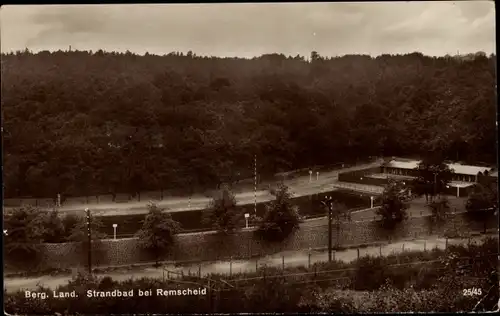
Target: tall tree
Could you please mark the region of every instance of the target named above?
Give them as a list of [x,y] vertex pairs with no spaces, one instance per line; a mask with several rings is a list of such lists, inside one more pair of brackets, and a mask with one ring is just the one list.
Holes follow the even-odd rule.
[[382,217],[382,222],[384,226],[391,228],[395,226],[396,224],[401,222],[407,218],[406,210],[408,209],[409,205],[405,201],[406,199],[404,186],[401,182],[397,181],[390,181],[385,188],[381,198],[381,207],[376,210],[376,213]]
[[298,209],[291,201],[292,195],[288,187],[281,183],[276,189],[272,189],[270,192],[275,198],[266,207],[266,211],[259,226],[259,234],[267,240],[270,241],[281,241],[287,238],[290,234],[299,229],[300,217]]
[[234,194],[230,191],[229,187],[225,185],[212,199],[204,212],[202,220],[211,226],[215,230],[221,233],[226,234],[233,232],[238,226],[239,222],[241,219],[241,215],[236,207],[236,200]]
[[19,208],[6,212],[4,216],[4,229],[7,233],[4,237],[4,246],[6,257],[15,261],[20,265],[34,262],[40,253],[39,244],[43,242],[44,236],[48,231],[43,224],[45,214],[34,207],[28,206]]
[[454,172],[448,166],[441,157],[432,157],[430,158],[426,158],[420,162],[416,169],[417,175],[416,179],[413,182],[413,187],[416,194],[421,195],[425,195],[427,202],[432,201],[435,196],[439,196],[445,191],[451,180]]
[[487,223],[490,220],[494,220],[493,214],[498,214],[498,189],[497,182],[490,177],[483,176],[478,178],[481,181],[475,185],[473,191],[469,196],[465,206],[468,213],[472,218],[483,222],[483,229],[486,233]]
[[148,207],[149,211],[144,220],[143,225],[137,234],[139,241],[139,245],[153,254],[157,265],[164,254],[171,249],[175,241],[175,236],[180,230],[180,224],[172,219],[171,215],[160,208],[155,204],[150,204]]
[[432,223],[436,225],[440,225],[445,223],[450,211],[450,204],[448,198],[444,196],[441,197],[431,202],[428,206],[432,213],[431,220],[432,218]]

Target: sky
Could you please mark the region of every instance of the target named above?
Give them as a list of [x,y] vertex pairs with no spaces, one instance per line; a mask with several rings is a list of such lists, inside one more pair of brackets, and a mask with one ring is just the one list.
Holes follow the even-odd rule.
[[129,51],[141,54],[146,52],[161,55],[174,51],[185,52],[192,51],[198,55],[252,57],[270,53],[309,56],[312,50],[324,56],[339,56],[347,54],[368,54],[373,55],[421,52],[427,55],[465,54],[480,51],[495,53],[495,10],[493,1],[466,1],[446,2],[432,1],[428,2],[288,3],[209,4],[65,5],[18,5],[2,6],[0,13],[1,52],[29,49],[33,51],[68,49],[70,45],[75,50]]

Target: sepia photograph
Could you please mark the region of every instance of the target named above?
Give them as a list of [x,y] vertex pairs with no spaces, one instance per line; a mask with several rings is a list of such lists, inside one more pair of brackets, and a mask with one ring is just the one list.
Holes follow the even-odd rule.
[[494,312],[499,310],[499,250],[497,104],[495,5],[493,1],[319,2],[48,5],[7,5],[0,7],[1,69],[4,311],[8,315],[203,314],[277,313]]

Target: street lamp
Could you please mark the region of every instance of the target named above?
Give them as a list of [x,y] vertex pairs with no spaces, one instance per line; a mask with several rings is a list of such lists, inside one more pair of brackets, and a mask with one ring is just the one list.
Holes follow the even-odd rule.
[[250,213],[245,213],[244,215],[246,224],[246,228],[248,228],[248,220],[250,215],[248,214]]
[[116,241],[117,226],[117,224],[113,224],[112,227],[113,225],[114,235],[114,240]]

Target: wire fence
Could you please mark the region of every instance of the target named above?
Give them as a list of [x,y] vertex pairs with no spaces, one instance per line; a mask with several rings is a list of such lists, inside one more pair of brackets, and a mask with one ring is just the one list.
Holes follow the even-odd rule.
[[[317,251],[311,250],[290,256],[283,255],[279,256],[271,256],[249,260],[234,260],[230,259],[229,261],[212,263],[187,263],[175,270],[164,268],[167,278],[181,277],[186,276],[194,276],[199,278],[212,273],[216,273],[224,275],[230,278],[234,276],[249,273],[256,273],[267,270],[282,271],[283,273],[288,269],[317,269],[318,264],[328,263],[329,255],[327,251]],[[451,240],[447,238],[433,242],[428,242],[427,240],[417,241],[407,241],[394,244],[379,244],[378,246],[366,247],[353,247],[349,249],[336,251],[332,250],[332,260],[340,262],[348,262],[368,256],[373,257],[383,257],[394,254],[404,254],[409,252],[422,251],[426,254],[435,249],[448,250],[449,246],[454,245],[464,245],[471,246],[477,244],[478,240],[471,237],[460,240]],[[333,272],[342,272],[353,271],[354,267],[348,269],[328,270],[324,271],[318,270],[292,273],[285,276],[315,275]],[[400,256],[396,256],[396,263],[389,265],[391,267],[439,262],[442,259],[424,261],[404,262],[400,262]],[[239,279],[237,282],[262,279],[264,276]],[[270,277],[283,277],[284,273],[277,276],[267,276]]]
[[[167,281],[177,283],[194,284],[200,286],[207,286],[206,282],[214,284],[218,282],[223,285],[221,290],[228,290],[232,288],[237,288],[247,282],[268,281],[275,279],[283,279],[289,284],[297,284],[316,283],[337,281],[337,286],[351,286],[355,277],[355,273],[359,268],[328,269],[322,270],[320,266],[316,265],[308,268],[308,271],[296,273],[285,273],[284,268],[281,273],[274,271],[274,274],[266,274],[266,268],[264,267],[259,271],[262,275],[251,277],[245,277],[241,275],[232,276],[231,274],[224,274],[218,273],[218,276],[211,275],[203,276],[200,269],[197,274],[193,273],[184,274],[183,272],[173,271],[163,268],[163,281]],[[439,264],[441,266],[433,266],[432,269],[438,271],[449,269],[443,261],[443,259],[434,259],[432,260],[419,260],[408,262],[388,264],[385,267],[389,269],[399,267]],[[467,256],[453,258],[457,261],[464,260],[478,260],[491,257],[498,257],[499,253],[492,253],[473,257]],[[470,280],[484,280],[489,277],[466,276],[462,276]],[[459,265],[456,269],[462,269],[473,265],[474,264]],[[191,278],[191,281],[185,281],[186,278]]]

